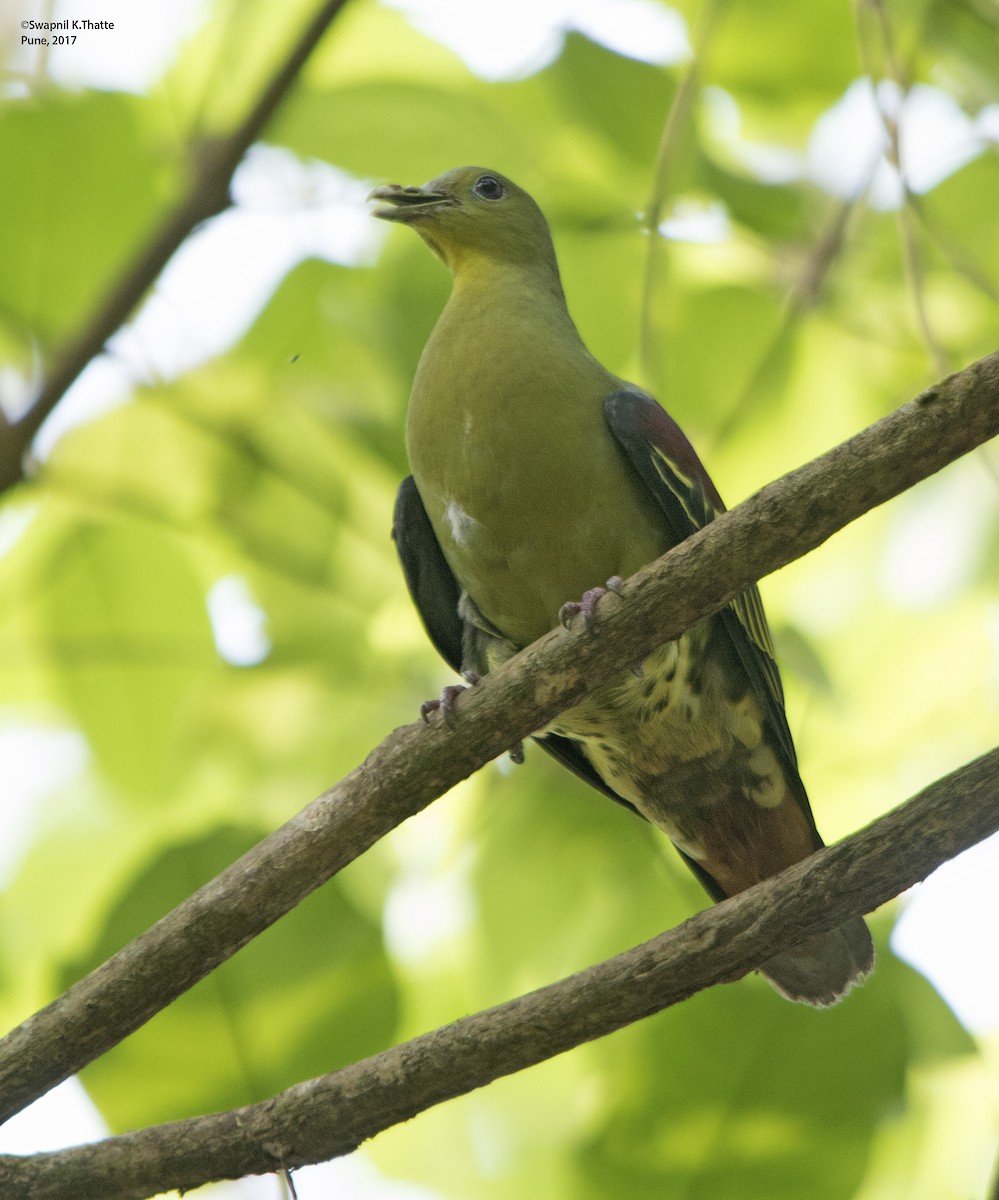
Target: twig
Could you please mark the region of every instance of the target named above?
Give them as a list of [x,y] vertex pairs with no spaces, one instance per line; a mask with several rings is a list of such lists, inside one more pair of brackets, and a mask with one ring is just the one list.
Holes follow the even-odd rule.
[[679,82],[664,123],[652,171],[652,188],[643,223],[648,240],[641,296],[639,341],[639,359],[646,377],[653,375],[651,357],[651,316],[653,296],[658,289],[656,270],[662,240],[659,231],[664,206],[672,186],[671,174],[679,142],[689,123],[707,49],[723,0],[708,0],[701,14],[698,33],[693,50],[693,56]]
[[193,173],[187,190],[98,305],[82,329],[56,353],[38,396],[24,415],[0,431],[0,494],[25,477],[24,458],[36,433],[89,362],[101,352],[108,339],[122,325],[180,245],[199,223],[224,211],[230,203],[229,188],[234,173],[249,146],[255,142],[330,24],[347,0],[325,0],[240,125],[226,136],[202,141],[192,153]]
[[909,88],[898,65],[894,51],[891,23],[883,0],[866,0],[868,7],[873,11],[881,40],[887,78],[898,88],[899,102],[898,118],[890,112],[878,93],[873,57],[863,35],[863,30],[858,27],[858,42],[862,63],[870,79],[875,106],[883,124],[888,143],[887,157],[896,172],[902,192],[902,201],[897,214],[900,248],[904,271],[912,300],[916,322],[925,350],[934,370],[941,374],[949,370],[949,358],[933,330],[927,309],[923,279],[923,265],[912,206],[912,196],[902,159],[899,120]]
[[24,1158],[0,1157],[1,1194],[31,1196],[33,1200],[143,1200],[164,1190],[292,1168],[346,1154],[374,1135],[435,1105],[550,1058],[680,1002],[704,988],[739,978],[779,951],[877,907],[927,876],[934,868],[999,829],[999,753],[999,748],[925,789],[922,793],[852,836],[734,898],[633,949],[537,991],[460,1020],[333,1073],[295,1086],[268,1100],[231,1111],[145,1129],[87,1146]]
[[910,194],[910,206],[923,231],[953,268],[993,303],[999,303],[999,285],[990,277],[981,260],[981,256],[974,253],[961,244],[958,238],[927,213],[926,206],[920,197]]
[[817,304],[826,279],[842,249],[849,221],[866,190],[866,186],[859,189],[855,196],[835,203],[824,226],[785,295],[778,325],[740,392],[739,397],[713,431],[712,445],[721,445],[731,437],[753,405],[753,400],[767,383],[775,366],[784,354],[790,340],[802,318]]

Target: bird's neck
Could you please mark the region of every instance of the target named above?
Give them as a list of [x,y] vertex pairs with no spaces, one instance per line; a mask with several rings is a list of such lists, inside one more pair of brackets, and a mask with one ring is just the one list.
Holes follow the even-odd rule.
[[563,355],[576,347],[585,349],[568,311],[557,267],[553,256],[542,255],[528,262],[510,262],[469,255],[452,267],[453,281],[451,297],[441,319],[447,325],[458,316],[462,324],[492,328],[500,337],[523,338],[525,329],[545,329],[548,337],[561,343]]
[[422,421],[429,408],[428,426],[449,421],[463,428],[469,411],[493,406],[499,420],[536,420],[563,407],[575,408],[583,394],[605,394],[613,389],[614,380],[589,354],[569,314],[553,257],[541,256],[516,262],[468,256],[454,268],[452,293],[424,350],[414,382],[410,418]]

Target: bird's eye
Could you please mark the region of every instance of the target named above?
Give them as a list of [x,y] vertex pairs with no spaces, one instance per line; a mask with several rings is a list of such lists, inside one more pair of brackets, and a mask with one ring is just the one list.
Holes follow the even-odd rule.
[[473,190],[475,194],[481,198],[489,200],[499,200],[504,196],[505,190],[502,184],[496,177],[489,175],[484,175],[475,182]]

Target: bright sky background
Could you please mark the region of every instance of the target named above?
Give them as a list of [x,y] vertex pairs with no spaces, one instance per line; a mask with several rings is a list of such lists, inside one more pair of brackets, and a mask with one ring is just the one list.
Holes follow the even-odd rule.
[[[235,178],[236,207],[207,223],[180,248],[133,322],[112,341],[112,352],[91,364],[42,431],[37,448],[43,456],[66,429],[128,400],[134,381],[152,376],[168,379],[224,351],[250,325],[282,277],[300,260],[314,256],[345,264],[372,260],[385,230],[368,216],[363,200],[369,186],[320,163],[302,164],[283,150],[258,146],[249,155]],[[833,195],[851,196],[861,188],[875,163],[872,204],[888,210],[900,202],[899,176],[883,158],[884,134],[878,107],[901,117],[903,158],[912,190],[925,191],[999,139],[999,104],[970,119],[943,91],[919,84],[903,100],[897,88],[856,80],[817,124],[805,155],[743,140],[737,104],[717,88],[707,99],[716,136],[737,160],[766,180],[810,178]],[[688,34],[681,16],[647,0],[518,0],[473,4],[465,0],[387,0],[427,33],[450,46],[480,75],[493,80],[528,74],[555,58],[567,29],[576,29],[626,54],[666,65],[689,56]],[[894,936],[894,948],[932,979],[970,1030],[985,1032],[999,1027],[999,962],[981,948],[995,944],[994,913],[999,910],[999,840],[993,838],[944,867],[912,895]],[[105,18],[116,21],[115,31],[51,53],[50,73],[61,85],[143,91],[169,64],[179,41],[196,30],[207,8],[198,0],[61,0],[48,15],[40,2],[8,2],[0,13],[0,38],[24,16]],[[31,814],[41,796],[70,782],[87,761],[87,747],[78,733],[0,725],[0,752],[6,784],[0,820],[0,886],[31,834]],[[99,1137],[104,1127],[78,1084],[70,1080],[0,1130],[0,1152],[23,1153]],[[217,582],[206,599],[219,653],[235,665],[252,665],[270,652],[266,621],[243,579],[228,577]],[[890,556],[885,586],[912,594],[922,580],[931,601],[942,572],[926,570],[968,550],[954,536],[961,523],[936,521],[929,511],[924,522],[909,520]],[[383,1179],[360,1153],[334,1163],[295,1173],[300,1200],[341,1195],[364,1200],[434,1200],[435,1193]],[[450,910],[433,880],[405,882],[386,913],[390,942],[401,945],[434,914]],[[664,223],[667,237],[725,241],[729,231],[724,211],[680,206]],[[226,1200],[276,1200],[279,1185],[271,1178],[220,1187],[210,1193]],[[11,507],[0,521],[0,557],[30,524],[31,510]],[[30,69],[32,59],[17,51],[13,63]],[[999,647],[999,605],[993,621]],[[960,496],[962,513],[976,511]]]

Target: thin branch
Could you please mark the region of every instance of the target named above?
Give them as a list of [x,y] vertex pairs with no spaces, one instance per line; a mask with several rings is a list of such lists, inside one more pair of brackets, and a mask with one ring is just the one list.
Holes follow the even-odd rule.
[[0,1157],[0,1192],[40,1200],[143,1200],[162,1191],[297,1167],[346,1154],[374,1135],[431,1107],[550,1058],[680,1002],[704,988],[740,978],[779,951],[877,907],[926,877],[937,866],[999,829],[999,752],[998,748],[930,786],[910,801],[848,838],[747,891],[622,954],[534,992],[460,1020],[333,1073],[296,1085],[268,1100],[231,1111],[145,1129],[86,1146],[24,1158]]
[[923,276],[923,264],[912,206],[912,196],[902,157],[899,121],[902,117],[909,86],[897,63],[891,24],[884,0],[865,0],[874,15],[886,69],[883,75],[897,87],[899,97],[897,115],[890,112],[878,90],[872,52],[858,24],[858,40],[861,62],[871,81],[874,102],[886,134],[888,161],[895,169],[902,192],[902,202],[898,209],[897,218],[901,256],[921,340],[934,370],[941,374],[950,369],[949,357],[933,330],[927,309]]
[[853,197],[835,203],[826,222],[786,293],[778,325],[729,412],[715,428],[712,441],[715,446],[723,444],[732,436],[752,407],[755,397],[768,384],[775,365],[785,352],[791,338],[802,319],[818,302],[827,277],[842,250],[849,221],[867,190],[866,183]]
[[39,393],[28,412],[0,432],[0,494],[24,478],[24,458],[38,430],[89,362],[101,352],[106,342],[124,323],[182,242],[201,222],[224,211],[230,205],[229,190],[233,174],[250,145],[256,141],[333,19],[347,0],[325,0],[240,125],[226,136],[205,140],[195,147],[192,176],[187,190],[110,289],[82,329],[55,356]]
[[920,251],[914,217],[908,199],[908,186],[905,190],[906,198],[899,210],[897,216],[905,276],[908,281],[918,328],[927,355],[936,372],[948,371],[951,360],[934,331],[930,321],[926,303],[923,262]]
[[923,231],[954,270],[991,301],[999,304],[999,287],[985,268],[980,255],[969,250],[938,220],[930,215],[921,197],[910,195],[910,206]]
[[440,720],[398,728],[351,773],[146,932],[0,1041],[0,1120],[5,1119],[110,1048],[220,964],[388,832],[464,778],[580,700],[584,694],[718,608],[753,582],[812,550],[845,525],[999,433],[999,351],[933,387],[850,440],[768,486],[628,580],[620,597],[602,601],[598,637],[581,628],[553,630],[457,699],[457,733]]
[[664,206],[672,188],[671,174],[679,143],[690,122],[704,59],[723,0],[708,0],[701,14],[698,33],[693,50],[693,57],[680,80],[665,120],[652,171],[652,190],[643,221],[648,240],[641,296],[641,319],[639,335],[639,359],[647,378],[652,374],[651,336],[652,302],[660,282],[656,273],[656,265],[659,260],[662,240],[659,230]]

